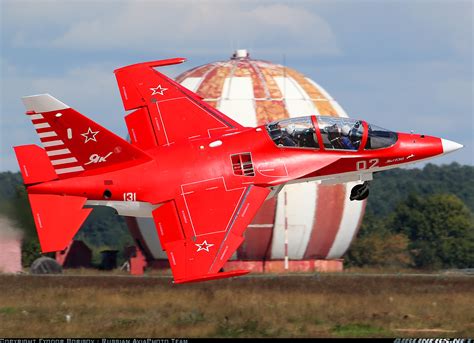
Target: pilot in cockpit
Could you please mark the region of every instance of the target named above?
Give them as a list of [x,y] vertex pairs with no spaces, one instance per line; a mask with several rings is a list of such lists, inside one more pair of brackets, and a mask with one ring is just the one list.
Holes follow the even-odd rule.
[[341,131],[341,137],[340,141],[344,149],[355,150],[356,150],[356,147],[354,146],[350,136],[351,132],[351,127],[348,125],[346,124],[342,126]]
[[344,124],[341,129],[341,137],[340,141],[343,146],[344,149],[357,150],[360,144],[360,141],[361,137],[358,137],[357,132],[361,124],[361,122],[359,121],[355,123],[353,127],[349,126],[348,124]]
[[297,145],[295,141],[296,127],[293,123],[290,123],[283,131],[282,129],[283,134],[280,140],[280,144],[284,146],[295,146]]
[[315,131],[313,127],[298,127],[297,124],[290,122],[283,122],[283,126],[281,123],[271,124],[268,126],[270,135],[271,135],[273,141],[279,146],[293,147],[310,148],[318,148],[317,139],[315,135]]

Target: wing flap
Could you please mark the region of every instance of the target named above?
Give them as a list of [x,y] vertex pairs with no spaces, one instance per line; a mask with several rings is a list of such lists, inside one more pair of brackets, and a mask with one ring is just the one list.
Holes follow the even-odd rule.
[[126,124],[129,132],[130,140],[132,144],[138,146],[140,149],[145,150],[150,149],[158,145],[155,136],[150,120],[148,112],[146,108],[141,108],[129,114],[125,118]]
[[241,244],[244,239],[243,235],[246,229],[253,219],[268,195],[270,191],[266,188],[251,186],[246,189],[237,211],[227,233],[228,235],[223,240],[215,261],[211,267],[209,272],[216,272],[220,270]]
[[166,250],[168,244],[177,241],[184,241],[184,234],[181,227],[177,213],[176,207],[174,201],[170,201],[155,209],[152,213],[157,231],[162,247]]
[[162,247],[167,253],[175,282],[179,283],[213,279],[241,275],[247,271],[238,271],[224,274],[219,272],[244,240],[243,233],[270,192],[267,188],[258,187],[253,185],[235,189],[228,189],[222,179],[215,179],[193,184],[181,187],[183,191],[180,197],[168,203],[153,211],[153,215]]

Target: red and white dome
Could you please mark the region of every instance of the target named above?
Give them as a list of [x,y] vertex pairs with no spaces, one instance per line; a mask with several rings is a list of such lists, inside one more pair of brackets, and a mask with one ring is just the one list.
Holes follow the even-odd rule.
[[[285,215],[288,219],[288,257],[295,260],[320,258],[325,259],[333,259],[341,257],[346,251],[355,236],[363,215],[365,202],[349,200],[350,191],[355,183],[325,186],[312,182],[287,185],[276,198],[268,200],[263,206],[245,233],[245,239],[234,258],[242,260],[283,259],[285,255]],[[244,126],[256,126],[280,119],[312,115],[327,115],[341,117],[348,117],[341,107],[320,85],[291,68],[265,61],[251,59],[246,50],[237,50],[230,60],[211,63],[194,68],[179,75],[176,80],[187,88],[201,96],[204,100]],[[157,259],[166,258],[166,254],[162,251],[151,219],[137,218],[138,228],[151,254]],[[283,203],[286,192],[287,204]]]

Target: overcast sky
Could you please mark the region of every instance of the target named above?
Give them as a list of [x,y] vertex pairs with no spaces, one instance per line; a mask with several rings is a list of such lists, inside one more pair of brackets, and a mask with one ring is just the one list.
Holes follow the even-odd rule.
[[466,146],[462,150],[437,160],[436,163],[457,162],[474,165],[473,55],[473,1],[280,1],[29,1],[1,1],[1,127],[0,170],[19,170],[11,146],[40,142],[25,115],[20,96],[42,93],[49,93],[118,134],[125,136],[124,112],[113,74],[115,68],[137,62],[175,57],[188,57],[188,62],[179,66],[167,67],[163,71],[172,76],[196,66],[218,60],[227,60],[236,48],[247,48],[253,58],[282,63],[285,56],[287,66],[297,69],[323,86],[345,109],[351,117],[363,119],[396,131],[413,131],[450,139]]

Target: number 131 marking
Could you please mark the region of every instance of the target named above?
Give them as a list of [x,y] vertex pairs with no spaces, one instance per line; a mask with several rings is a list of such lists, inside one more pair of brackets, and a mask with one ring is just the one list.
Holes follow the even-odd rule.
[[123,197],[124,201],[136,201],[136,193],[128,192],[127,193],[123,193]]

